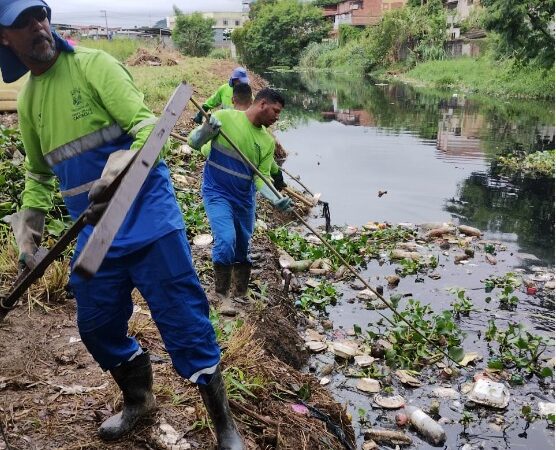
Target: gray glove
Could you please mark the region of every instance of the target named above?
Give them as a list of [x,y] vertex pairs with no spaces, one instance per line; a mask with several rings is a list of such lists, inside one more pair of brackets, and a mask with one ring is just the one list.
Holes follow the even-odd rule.
[[42,240],[42,236],[44,229],[45,219],[46,213],[37,209],[25,209],[14,214],[4,217],[4,221],[11,224],[19,251],[19,268],[20,272],[26,267],[33,269],[36,264],[34,256],[38,249]]
[[95,226],[102,216],[108,205],[110,198],[103,198],[103,194],[105,190],[113,181],[127,166],[135,154],[134,150],[120,150],[110,154],[101,176],[101,178],[94,182],[88,194],[88,200],[92,203],[85,212],[85,222]]
[[202,126],[198,127],[190,133],[189,138],[189,145],[194,149],[198,150],[207,142],[211,140],[218,135],[221,126],[221,122],[215,117],[211,116],[209,120],[204,122]]
[[287,196],[283,196],[280,198],[274,194],[274,192],[265,184],[263,184],[259,191],[263,196],[271,202],[273,206],[282,211],[291,211],[292,200]]

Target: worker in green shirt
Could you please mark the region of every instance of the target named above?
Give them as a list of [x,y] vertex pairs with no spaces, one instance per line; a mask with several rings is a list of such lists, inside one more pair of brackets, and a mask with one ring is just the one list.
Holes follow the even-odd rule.
[[[210,97],[206,101],[202,106],[205,111],[208,111],[216,108],[220,106],[224,109],[230,109],[235,108],[232,99],[234,86],[241,84],[249,84],[249,80],[246,69],[242,67],[238,67],[234,69],[228,82],[219,87],[215,93]],[[196,124],[201,124],[203,116],[200,110],[193,119]]]
[[204,168],[202,190],[203,200],[214,238],[212,256],[217,300],[221,302],[220,310],[222,314],[235,315],[236,312],[229,294],[233,277],[234,285],[233,298],[244,297],[247,291],[251,268],[249,253],[250,240],[254,230],[255,214],[255,192],[258,191],[279,210],[290,210],[292,201],[287,197],[278,198],[265,183],[241,158],[228,142],[219,133],[221,128],[230,139],[255,166],[264,177],[269,178],[274,161],[275,140],[266,129],[278,119],[285,102],[280,93],[267,87],[257,94],[253,103],[246,111],[230,110],[221,110],[213,114],[210,119],[190,133],[189,142],[194,149],[199,149],[211,139],[211,148]]
[[[241,111],[245,111],[253,104],[253,96],[251,87],[247,84],[240,83],[234,86],[233,91],[232,102],[235,110]],[[281,155],[285,153],[278,141],[275,138],[275,158],[272,164],[270,172],[275,187],[280,191],[286,186],[284,181],[282,172],[279,166],[276,162],[276,153],[279,148],[281,149]],[[210,141],[202,145],[201,152],[205,158],[209,157],[211,147],[211,143]],[[273,137],[269,130],[267,130]]]

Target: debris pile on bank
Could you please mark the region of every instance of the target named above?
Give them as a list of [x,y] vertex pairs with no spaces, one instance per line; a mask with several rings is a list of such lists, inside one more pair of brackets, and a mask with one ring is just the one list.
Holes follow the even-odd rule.
[[154,51],[144,48],[139,48],[134,55],[130,56],[125,63],[130,66],[174,66],[178,64],[178,61],[174,53],[158,48]]

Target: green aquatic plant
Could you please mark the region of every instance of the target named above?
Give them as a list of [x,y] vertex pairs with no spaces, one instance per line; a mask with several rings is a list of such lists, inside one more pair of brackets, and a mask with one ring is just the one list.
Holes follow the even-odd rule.
[[[443,357],[438,348],[445,350],[455,360],[461,360],[463,356],[463,350],[460,346],[465,336],[455,321],[452,312],[447,310],[440,313],[434,313],[430,305],[421,303],[417,300],[411,298],[403,311],[399,311],[399,316],[395,315],[390,319],[384,333],[375,332],[371,329],[367,330],[368,338],[372,343],[380,338],[385,339],[393,346],[386,350],[385,358],[389,366],[407,368],[419,368]],[[381,320],[376,325],[384,325]]]
[[498,295],[500,303],[500,308],[508,310],[515,310],[519,302],[518,296],[514,295],[513,296],[514,288],[510,286],[506,286]]
[[[332,247],[352,266],[358,266],[364,264],[368,259],[378,257],[381,251],[393,248],[396,244],[413,238],[413,232],[401,227],[394,227],[370,231],[369,230],[353,236],[346,236],[339,239],[331,239],[331,235],[324,236]],[[342,265],[341,260],[323,244],[316,244],[308,241],[305,237],[298,233],[289,231],[286,227],[279,227],[268,231],[269,238],[280,248],[284,250],[296,260],[308,259],[313,260],[325,258],[331,260],[334,270]]]
[[539,151],[526,155],[515,155],[499,156],[495,161],[497,171],[507,175],[515,175],[520,174],[535,178],[543,177],[554,178],[555,170],[555,150],[548,151]]
[[540,358],[546,349],[548,344],[547,339],[542,336],[533,334],[526,330],[524,324],[510,323],[507,329],[502,331],[496,328],[494,321],[489,320],[487,332],[485,334],[485,340],[498,343],[498,350],[496,355],[489,360],[488,365],[489,368],[498,370],[509,369],[515,369],[529,375],[535,374],[542,378],[553,376],[553,371],[550,367],[542,366]]
[[457,287],[449,288],[448,291],[452,294],[456,296],[456,300],[451,305],[455,316],[458,317],[461,315],[468,316],[473,309],[474,305],[470,297],[466,296],[465,289]]
[[202,200],[197,190],[176,190],[176,197],[179,203],[182,208],[184,221],[187,225],[187,230],[189,237],[208,232],[210,228]]
[[336,302],[340,295],[332,283],[325,281],[314,287],[306,287],[299,298],[296,302],[296,306],[297,306],[304,311],[314,310],[325,311],[327,306]]

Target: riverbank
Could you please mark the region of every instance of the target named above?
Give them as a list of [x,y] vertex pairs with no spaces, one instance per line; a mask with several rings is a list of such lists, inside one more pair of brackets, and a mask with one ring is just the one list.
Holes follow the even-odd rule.
[[[283,293],[276,249],[260,227],[253,240],[254,265],[251,302],[241,308],[244,314],[237,320],[224,320],[213,312],[211,318],[223,351],[223,371],[234,414],[249,449],[285,448],[344,449],[345,442],[354,441],[351,421],[344,409],[314,377],[300,372],[308,357],[296,328],[304,322]],[[98,425],[121,407],[121,396],[110,376],[100,370],[81,343],[75,322],[76,304],[65,288],[69,270],[67,253],[65,258],[54,263],[17,308],[0,325],[0,420],[11,448],[104,449],[108,447],[95,436]],[[155,415],[124,440],[110,445],[111,449],[166,448],[181,449],[214,447],[214,435],[196,388],[175,374],[144,300],[134,292],[135,307],[129,330],[152,354],[155,392],[159,408]],[[226,81],[236,62],[174,56],[153,67],[154,57],[164,56],[158,54],[142,57],[139,65],[127,67],[146,94],[146,101],[152,109],[159,112],[178,83],[184,78],[194,85],[196,96],[200,102]],[[171,167],[177,198],[183,209],[190,240],[209,230],[199,192],[203,159],[174,140],[167,158]],[[23,173],[15,114],[1,116],[1,124],[11,129],[0,128],[2,175],[2,216],[14,211],[22,187]],[[17,254],[11,234],[4,223],[1,227],[0,259],[2,292],[6,291],[16,277]],[[192,253],[198,274],[207,293],[213,285],[209,246],[192,245]],[[68,223],[59,210],[48,217],[45,244],[49,247]],[[290,219],[261,206],[259,216],[270,227]],[[174,131],[185,136],[192,127],[193,108],[188,107]],[[258,89],[266,83],[254,74],[250,74],[254,88]]]
[[437,61],[430,61],[417,64],[413,69],[392,77],[417,85],[428,87],[453,90],[499,97],[542,99],[554,98],[554,68],[548,69],[527,67],[519,68],[511,60],[501,61],[493,61],[485,57],[477,58],[464,57]]
[[[546,69],[535,67],[520,67],[511,60],[495,61],[485,56],[478,58],[464,57],[417,63],[412,69],[401,63],[376,68],[366,75],[375,80],[397,80],[421,87],[450,90],[470,94],[488,95],[503,98],[554,99],[554,68]],[[365,59],[365,48],[357,41],[352,41],[341,47],[329,42],[311,45],[302,56],[299,69],[337,73],[345,76],[360,77],[365,74],[365,68],[368,63]]]

